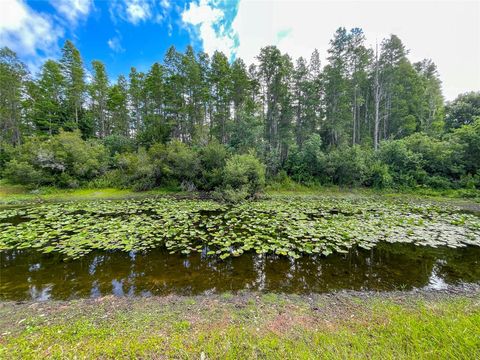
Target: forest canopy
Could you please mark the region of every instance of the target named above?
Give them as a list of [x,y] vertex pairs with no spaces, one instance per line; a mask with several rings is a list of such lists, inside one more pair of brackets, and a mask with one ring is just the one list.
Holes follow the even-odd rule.
[[0,175],[11,182],[34,186],[50,185],[63,187],[92,186],[115,186],[146,190],[154,187],[174,184],[190,189],[213,191],[231,198],[252,196],[262,188],[266,181],[284,181],[289,178],[302,183],[335,184],[343,186],[461,188],[480,188],[480,92],[461,94],[452,102],[444,103],[438,70],[431,59],[410,63],[405,45],[395,34],[385,39],[374,49],[367,47],[363,30],[339,28],[331,40],[325,64],[321,64],[319,51],[314,50],[310,58],[293,59],[273,45],[261,49],[254,64],[248,65],[238,58],[232,61],[220,51],[210,55],[188,48],[181,53],[172,46],[166,53],[162,62],[154,63],[146,73],[132,67],[127,77],[123,75],[112,81],[104,64],[96,59],[86,67],[79,51],[71,41],[65,42],[60,59],[48,59],[37,74],[31,74],[15,53],[7,48],[0,49]]

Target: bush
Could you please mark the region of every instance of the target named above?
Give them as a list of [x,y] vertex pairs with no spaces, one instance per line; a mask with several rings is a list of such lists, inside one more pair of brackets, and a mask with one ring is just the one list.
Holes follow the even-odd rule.
[[235,155],[228,159],[225,166],[224,173],[223,189],[225,193],[236,191],[240,193],[244,198],[253,196],[262,190],[265,184],[265,166],[252,154],[245,154],[243,155]]
[[452,162],[453,158],[452,155],[453,149],[448,142],[442,141],[428,136],[422,133],[416,133],[399,141],[404,142],[406,149],[407,149],[421,158],[421,163],[422,167],[429,175],[434,176],[449,177],[458,175],[461,171],[456,164]]
[[317,181],[326,182],[326,157],[322,150],[322,142],[321,137],[317,134],[312,134],[305,142],[302,149],[294,149],[291,151],[287,160],[287,168],[289,172],[295,180],[304,183],[308,183]]
[[52,183],[53,179],[50,177],[46,177],[44,173],[25,161],[17,161],[16,159],[12,159],[7,165],[4,171],[4,176],[10,181],[15,184],[29,185],[34,186],[38,186]]
[[225,146],[216,142],[211,142],[199,151],[200,171],[201,175],[197,182],[197,184],[200,189],[210,191],[222,185],[223,181],[223,171],[226,163],[227,155],[227,150]]
[[382,189],[391,187],[393,183],[393,180],[387,165],[376,160],[370,167],[369,179],[366,184],[367,185]]
[[454,149],[453,152],[453,162],[460,164],[466,173],[473,175],[477,173],[480,169],[480,116],[472,124],[466,125],[454,130],[449,139]]
[[367,162],[370,156],[370,154],[357,145],[352,147],[347,147],[333,150],[328,154],[327,161],[327,172],[330,176],[333,182],[334,183],[343,186],[347,185],[350,186],[356,186],[361,185],[368,179],[368,169]]
[[115,161],[117,167],[122,177],[124,186],[131,187],[135,191],[143,191],[151,189],[156,186],[159,180],[156,176],[155,170],[150,158],[144,148],[141,148],[135,153],[117,154]]
[[148,153],[154,168],[156,178],[161,179],[164,184],[173,182],[172,180],[179,184],[184,183],[193,183],[197,180],[199,172],[199,159],[196,152],[185,144],[179,141],[173,141],[165,145],[161,144],[156,144],[151,147]]
[[102,140],[105,146],[111,157],[116,154],[120,154],[134,151],[135,147],[133,140],[127,137],[120,135],[111,135]]
[[480,171],[479,171],[474,175],[468,174],[464,176],[460,179],[460,185],[465,188],[468,189],[480,189]]
[[425,177],[425,172],[422,167],[423,163],[422,157],[420,154],[416,154],[407,148],[406,144],[401,140],[391,140],[382,142],[376,156],[378,160],[388,165],[389,171],[392,176],[394,185],[405,187],[415,187],[421,179]]
[[452,187],[452,182],[448,179],[443,177],[437,176],[427,176],[425,179],[424,184],[428,187],[435,189],[451,189]]
[[132,187],[126,184],[125,177],[118,169],[113,169],[106,172],[100,176],[95,178],[87,183],[85,187],[92,188],[115,188]]
[[12,159],[6,164],[4,174],[6,178],[15,183],[20,183],[28,185],[55,185],[61,187],[77,187],[82,182],[90,180],[104,173],[107,169],[108,155],[103,145],[93,140],[82,140],[79,131],[71,132],[62,132],[45,140],[35,137],[29,138],[25,143],[14,150],[12,154]]

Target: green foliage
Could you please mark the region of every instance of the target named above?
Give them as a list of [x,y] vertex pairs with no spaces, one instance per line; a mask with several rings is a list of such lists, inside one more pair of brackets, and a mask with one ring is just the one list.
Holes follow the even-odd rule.
[[165,145],[161,144],[156,144],[149,149],[149,155],[155,170],[156,177],[161,178],[164,182],[169,180],[184,184],[184,186],[190,187],[196,180],[200,170],[200,164],[198,156],[194,149],[179,141],[175,140]]
[[[91,180],[105,172],[108,158],[104,146],[93,140],[83,141],[79,132],[61,132],[57,135],[53,136],[46,141],[36,137],[32,137],[25,143],[13,150],[12,160],[6,164],[4,172],[5,177],[13,182],[29,185],[56,185],[62,187],[77,187],[79,182]],[[21,179],[22,174],[26,177]],[[31,175],[27,175],[30,170]]]
[[26,66],[20,61],[15,52],[7,48],[0,48],[0,140],[1,143],[8,143],[14,145],[18,145],[21,141],[22,133],[25,129],[24,125],[24,120],[21,116],[24,107],[22,103],[26,90],[26,84],[28,72]]
[[[222,191],[231,198],[236,190],[240,197],[250,196],[261,188],[262,181],[250,179],[243,154],[254,150],[271,180],[281,173],[300,183],[350,186],[446,188],[475,187],[480,161],[480,94],[475,92],[463,94],[445,107],[438,71],[433,61],[428,59],[411,64],[406,47],[398,36],[391,34],[375,51],[367,46],[363,29],[339,27],[331,39],[326,65],[321,67],[319,51],[314,50],[309,61],[302,57],[295,60],[275,46],[261,48],[255,65],[248,66],[240,59],[230,62],[226,55],[217,51],[211,57],[188,46],[183,53],[170,46],[162,62],[154,63],[145,74],[131,67],[128,77],[120,75],[116,82],[110,83],[105,65],[99,61],[92,61],[91,81],[86,82],[86,72],[80,52],[71,41],[65,41],[59,60],[46,60],[36,78],[29,77],[27,69],[14,52],[4,47],[0,52],[0,171],[12,181],[35,185],[77,186],[87,182],[145,190],[156,186],[181,185],[184,190]],[[72,135],[70,147],[68,133],[63,131],[80,130],[82,136]],[[101,139],[106,150],[95,142],[94,138]]]
[[327,165],[327,172],[334,183],[340,185],[357,186],[361,185],[366,181],[368,174],[368,159],[370,155],[369,152],[364,150],[358,146],[339,148],[333,150],[328,154]]
[[423,163],[423,160],[420,154],[415,153],[409,149],[407,147],[405,143],[401,141],[386,141],[381,143],[380,149],[376,155],[378,159],[388,166],[389,171],[392,176],[394,183],[399,186],[413,187],[417,185],[418,181],[425,176],[425,172],[422,167]]
[[223,171],[226,161],[228,153],[226,147],[217,142],[212,142],[199,150],[200,168],[201,177],[197,182],[199,188],[208,191],[212,190],[222,185],[223,181]]
[[66,117],[68,124],[67,129],[72,129],[79,128],[84,136],[92,136],[94,133],[94,126],[85,115],[85,111],[84,104],[86,87],[85,78],[85,70],[83,66],[83,61],[80,52],[71,41],[67,40],[62,49],[62,56],[60,60],[60,65],[63,76],[65,80],[65,107]]
[[136,153],[131,153],[117,154],[115,158],[117,167],[119,171],[118,176],[121,180],[123,185],[132,187],[136,191],[143,191],[151,189],[156,185],[159,179],[156,177],[157,173],[155,170],[150,158],[144,148],[140,148]]
[[260,191],[262,190],[265,184],[265,167],[251,152],[250,154],[236,155],[227,160],[224,170],[223,186],[226,191],[239,191],[243,195],[250,197],[252,197]]
[[15,184],[30,185],[34,186],[47,185],[53,183],[53,178],[50,176],[45,176],[44,172],[36,168],[31,164],[25,161],[17,161],[16,159],[12,159],[12,160],[8,162],[4,171],[4,177],[10,181]]
[[382,189],[391,187],[393,184],[393,180],[391,174],[390,174],[388,165],[379,161],[374,161],[369,170],[368,179],[366,184],[374,187]]
[[480,92],[468,92],[470,93],[461,94],[453,101],[447,104],[445,111],[446,115],[445,119],[447,128],[452,129],[458,128],[464,125],[468,125],[474,122],[476,117],[480,117]]
[[106,148],[111,156],[113,156],[116,154],[120,154],[124,153],[131,152],[135,149],[135,145],[132,139],[128,137],[121,135],[111,135],[103,138],[103,143]]
[[36,130],[39,134],[46,133],[50,135],[58,133],[61,128],[67,128],[71,126],[65,113],[65,90],[66,82],[59,63],[48,59],[42,67],[39,80],[30,84],[29,89],[29,94],[32,105],[29,112],[29,116],[35,125]]
[[457,175],[461,173],[461,167],[455,163],[453,155],[453,150],[449,143],[432,137],[430,137],[423,133],[417,133],[403,139],[402,141],[409,150],[421,157],[422,161],[422,167],[429,175],[442,176],[446,178]]
[[473,175],[477,173],[480,169],[480,117],[477,117],[473,123],[466,125],[454,130],[452,134],[448,137],[453,147],[453,158],[457,163],[461,164],[466,173]]
[[327,158],[322,149],[322,140],[319,134],[311,134],[304,143],[301,149],[297,148],[292,149],[287,160],[286,167],[294,180],[301,182],[310,182],[316,179],[325,182],[327,177]]

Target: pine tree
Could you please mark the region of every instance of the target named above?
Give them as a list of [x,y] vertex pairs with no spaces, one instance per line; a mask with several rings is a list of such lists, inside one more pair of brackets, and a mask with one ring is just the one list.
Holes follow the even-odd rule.
[[71,129],[76,128],[80,128],[82,132],[85,136],[90,136],[93,132],[92,124],[89,124],[84,117],[83,107],[86,88],[85,81],[85,72],[82,59],[79,51],[71,41],[67,40],[62,49],[62,57],[60,61],[62,71],[66,84],[66,110],[68,121],[66,127]]
[[129,132],[133,137],[137,136],[141,132],[143,128],[144,102],[144,97],[143,93],[145,77],[142,72],[137,72],[136,68],[132,67],[130,71],[129,78],[129,87],[128,92],[129,98],[130,116],[131,122],[129,126]]
[[276,173],[285,160],[288,154],[288,149],[293,140],[292,137],[292,119],[293,115],[290,95],[293,67],[292,63],[288,55],[282,55],[279,49],[274,46],[268,46],[261,49],[260,54],[257,58],[259,62],[259,82],[261,89],[263,103],[264,129],[266,144],[266,150],[269,157],[268,161],[269,171]]
[[118,135],[126,137],[130,136],[129,130],[130,120],[128,110],[128,86],[127,81],[122,74],[117,80],[116,84],[115,84],[109,88],[107,103],[107,108],[111,132],[112,135]]
[[348,53],[349,49],[350,35],[345,28],[339,28],[335,33],[333,38],[330,43],[330,47],[328,51],[328,63],[325,68],[323,74],[323,80],[325,96],[326,136],[325,143],[329,145],[343,145],[347,143],[349,138],[348,133],[352,123],[351,118],[352,111],[351,102],[351,94],[348,70]]
[[167,123],[171,125],[173,138],[182,140],[186,140],[187,134],[185,120],[185,113],[186,111],[184,93],[185,76],[182,72],[182,55],[172,46],[167,51],[163,63],[165,70],[164,95],[165,95],[165,118]]
[[419,114],[420,130],[432,135],[439,134],[443,131],[444,123],[444,100],[441,87],[441,83],[436,65],[434,64],[432,60],[426,59],[413,65],[421,78],[423,89],[421,96],[421,113]]
[[99,61],[95,60],[92,61],[93,75],[92,81],[88,88],[89,90],[91,101],[91,107],[95,129],[97,136],[103,138],[111,134],[111,124],[110,124],[107,112],[107,103],[109,91],[109,81],[104,64]]
[[0,51],[0,137],[0,143],[6,142],[15,145],[20,144],[22,137],[22,131],[26,131],[23,115],[23,100],[26,89],[25,84],[28,74],[26,67],[18,58],[16,53],[7,48],[2,48]]
[[65,87],[66,83],[59,63],[52,60],[47,60],[42,66],[38,80],[32,83],[29,91],[32,104],[29,116],[35,127],[37,133],[50,135],[57,134],[61,128],[63,128],[67,120],[65,110],[65,95],[66,91]]
[[227,131],[230,125],[230,107],[232,88],[231,72],[227,57],[222,53],[216,51],[212,56],[209,80],[211,91],[211,99],[212,109],[210,135],[217,139],[220,143],[225,144],[228,142]]
[[158,63],[154,63],[145,78],[144,88],[145,98],[145,116],[144,123],[145,125],[141,135],[143,143],[150,144],[156,142],[166,142],[170,135],[170,129],[168,124],[166,123],[164,113],[164,78],[163,80],[164,68]]

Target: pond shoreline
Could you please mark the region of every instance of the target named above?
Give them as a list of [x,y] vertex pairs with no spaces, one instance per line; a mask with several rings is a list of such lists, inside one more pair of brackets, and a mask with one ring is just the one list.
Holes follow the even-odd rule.
[[[448,230],[444,236],[450,246],[453,236],[462,235],[469,225],[474,237],[478,235],[478,204],[468,200],[353,193],[320,193],[284,194],[270,192],[270,200],[247,205],[259,207],[254,211],[247,207],[225,219],[215,213],[221,205],[208,201],[185,207],[189,200],[169,202],[166,197],[186,196],[172,193],[141,193],[142,202],[110,202],[98,194],[85,198],[74,196],[63,199],[71,203],[52,206],[59,198],[40,197],[40,206],[25,214],[6,209],[4,229],[15,235],[4,239],[11,249],[3,252],[2,284],[25,295],[25,289],[44,290],[62,283],[73,292],[63,300],[27,301],[0,301],[0,359],[78,358],[83,359],[180,358],[213,359],[384,358],[385,354],[396,359],[424,358],[429,359],[480,358],[480,285],[478,267],[478,247],[460,246],[454,249],[419,246],[415,244],[384,244],[379,242],[361,249],[355,244],[346,252],[312,255],[318,257],[321,268],[306,266],[306,251],[300,250],[297,257],[282,255],[283,247],[269,249],[273,254],[248,262],[249,251],[222,259],[207,247],[198,249],[185,242],[185,248],[192,253],[178,252],[164,257],[148,258],[150,247],[135,249],[119,241],[102,246],[119,234],[120,227],[137,218],[137,223],[125,229],[125,234],[136,234],[137,229],[150,229],[153,222],[165,219],[152,229],[158,231],[170,223],[174,230],[182,224],[184,232],[193,230],[189,224],[200,222],[199,233],[216,234],[209,228],[229,230],[242,218],[246,227],[237,233],[243,236],[257,218],[256,229],[282,229],[289,224],[287,235],[297,235],[296,247],[320,243],[309,236],[308,242],[298,235],[321,223],[329,225],[341,235],[344,223],[349,225],[354,235],[343,240],[348,244],[355,238],[386,224],[382,216],[391,211],[386,219],[394,223],[404,216],[407,221],[404,227],[422,229],[429,224],[430,232]],[[389,284],[400,290],[378,291],[346,290],[289,294],[269,285],[278,283],[284,286],[294,283],[305,288],[309,276],[317,282],[329,275],[336,289],[345,280],[356,277],[362,281],[357,289],[371,288],[361,284]],[[200,285],[198,274],[205,276],[208,290],[189,295],[164,295],[128,296],[128,289],[141,289],[142,281],[147,285],[166,286],[168,274],[176,276],[171,283],[192,290],[192,285]],[[42,230],[44,216],[48,219],[46,230],[53,224],[67,236],[44,244],[44,253],[38,252],[39,236],[31,236],[37,226]],[[68,261],[61,260],[71,252],[59,252],[71,245],[71,230],[75,230],[77,244]],[[6,222],[17,216],[31,216],[28,222],[21,222],[14,227]],[[90,244],[94,228],[100,234],[107,230],[110,235]],[[262,291],[254,292],[252,287],[239,287],[244,276],[248,284],[262,284]],[[81,279],[88,285],[85,297],[71,295],[80,290]],[[430,278],[441,283],[439,288],[417,287],[418,283],[430,285]],[[362,233],[354,232],[366,223],[369,218],[372,226]],[[11,244],[21,233],[25,236],[24,244]],[[121,288],[123,296],[108,295],[114,288]],[[113,200],[128,200],[128,195],[122,193]],[[309,202],[310,196],[324,201],[318,204]],[[98,297],[89,298],[92,289],[98,289]],[[31,204],[23,199],[14,205],[27,206]],[[120,212],[116,218],[109,218],[112,209]],[[412,291],[403,279],[411,276]],[[247,266],[234,267],[242,258]],[[159,203],[148,201],[150,197],[163,200]],[[475,212],[461,215],[457,209]],[[113,226],[99,229],[109,220]],[[172,214],[185,214],[181,217],[171,219]],[[419,240],[425,239],[424,232],[419,232]],[[285,237],[272,237],[280,243]],[[408,198],[413,204],[401,205]],[[334,233],[325,230],[325,237]],[[225,282],[230,288],[219,287]],[[262,246],[272,245],[266,240]],[[27,228],[29,222],[37,225]]]
[[174,294],[145,296],[117,295],[108,295],[92,298],[77,298],[65,300],[47,299],[49,300],[0,300],[0,307],[10,306],[17,307],[26,307],[43,305],[55,307],[75,303],[87,305],[102,302],[117,302],[132,303],[145,301],[159,302],[160,303],[182,301],[188,299],[206,300],[225,299],[234,299],[243,301],[253,298],[259,298],[265,296],[272,296],[308,301],[323,299],[355,299],[364,300],[373,299],[396,300],[443,300],[460,297],[476,299],[480,301],[480,283],[468,283],[457,285],[449,285],[443,289],[427,288],[416,288],[409,290],[397,290],[383,291],[361,290],[342,290],[318,293],[300,294],[277,292],[264,292],[243,290],[234,292],[228,291],[220,293],[210,293],[194,295],[182,295]]
[[480,349],[480,340],[477,335],[480,328],[480,286],[431,291],[356,292],[346,291],[324,294],[298,295],[252,293],[188,296],[169,296],[144,298],[108,297],[68,301],[24,302],[0,302],[0,355],[6,359],[54,357],[105,358],[201,358],[245,358],[254,356],[290,359],[319,357],[379,357],[387,351],[396,358],[408,358],[412,353],[429,358],[476,358]]

